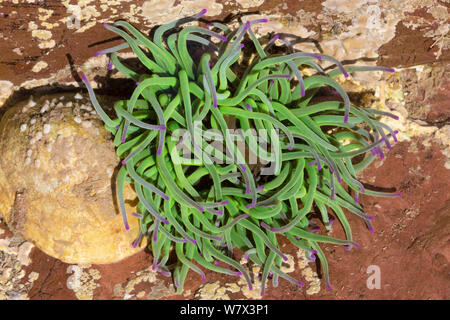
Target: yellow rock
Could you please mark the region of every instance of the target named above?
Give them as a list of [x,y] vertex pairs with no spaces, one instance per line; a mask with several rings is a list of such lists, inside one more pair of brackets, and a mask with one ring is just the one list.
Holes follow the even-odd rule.
[[20,103],[7,111],[0,122],[0,213],[11,228],[33,243],[44,252],[67,263],[87,264],[96,263],[111,263],[127,257],[143,249],[147,243],[144,238],[139,248],[133,249],[132,244],[139,232],[139,220],[131,215],[138,201],[133,189],[129,185],[125,185],[125,196],[130,230],[125,230],[119,210],[115,189],[115,178],[119,161],[109,134],[106,130],[87,99],[71,95],[54,95]]

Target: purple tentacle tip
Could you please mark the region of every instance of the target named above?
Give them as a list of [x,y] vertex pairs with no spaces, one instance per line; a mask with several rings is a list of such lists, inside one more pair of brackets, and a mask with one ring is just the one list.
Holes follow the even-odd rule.
[[189,241],[193,244],[197,244],[197,241],[193,239]]
[[199,208],[198,210],[202,213],[204,212],[204,208],[200,207]]
[[396,194],[397,197],[401,197],[402,195],[402,193],[400,192]]
[[305,286],[303,285],[305,284],[301,281],[297,281],[297,285],[301,287]]
[[115,128],[118,130],[120,127],[120,125],[117,125]]
[[100,51],[94,53],[94,57],[96,57],[100,55]]
[[240,44],[238,48],[241,49],[244,47],[244,44]]
[[205,275],[202,275],[201,278],[203,282],[206,282],[206,278]]
[[126,142],[126,138],[122,138],[121,141],[121,143],[125,143]]
[[349,75],[347,72],[344,72],[344,75],[346,78],[350,76]]
[[253,289],[253,287],[250,283],[249,285],[249,290],[252,291]]
[[332,290],[332,287],[329,285],[327,285],[327,290]]
[[106,27],[105,28],[109,25],[105,22],[101,24],[104,26],[102,27]]
[[315,56],[318,60],[322,60],[322,56],[320,55],[315,55]]
[[316,227],[311,228],[307,231],[312,232],[320,231],[320,227],[316,226]]
[[251,215],[247,214],[242,215],[244,216],[243,219],[247,218]]
[[223,205],[225,205],[229,204],[229,200],[224,200],[223,203]]
[[399,120],[399,117],[395,115],[394,114],[394,119],[397,120]]
[[262,23],[266,23],[269,21],[267,20],[269,19],[265,18],[261,20]]
[[132,247],[135,248],[137,247],[137,241],[135,241],[134,243],[133,241]]
[[211,23],[207,23],[206,26],[206,28],[209,28],[213,25]]
[[141,82],[136,82],[136,85],[139,85],[140,83]]
[[229,39],[225,36],[222,36],[221,34],[220,39],[220,40],[224,41],[224,42],[228,40]]
[[396,71],[392,68],[390,68],[386,71],[394,73]]
[[87,79],[85,75],[86,74],[81,74],[81,78],[83,81],[87,81]]
[[170,198],[168,197],[170,196],[164,195],[163,194],[163,199],[167,201],[169,201]]
[[260,191],[264,190],[265,186],[264,188],[264,185],[262,185],[258,187],[258,191]]
[[122,165],[126,165],[126,163],[127,163],[125,159],[121,161]]
[[207,9],[205,8],[201,10],[200,14],[204,15],[205,13],[206,15]]
[[125,222],[125,229],[127,230],[131,229],[130,228],[127,222]]

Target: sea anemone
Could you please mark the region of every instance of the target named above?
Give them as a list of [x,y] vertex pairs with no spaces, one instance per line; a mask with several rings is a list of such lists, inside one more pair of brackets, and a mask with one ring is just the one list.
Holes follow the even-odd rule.
[[[205,28],[182,25],[200,18],[207,11],[157,27],[152,41],[127,22],[119,21],[103,27],[123,37],[124,43],[95,54],[111,54],[112,66],[137,84],[130,99],[117,101],[114,108],[118,118],[112,120],[99,104],[86,77],[82,76],[95,109],[113,135],[118,156],[122,159],[117,178],[117,195],[126,230],[128,225],[123,196],[124,182],[132,183],[139,199],[138,212],[132,214],[140,220],[140,234],[132,246],[137,246],[144,235],[148,237],[153,257],[153,268],[170,277],[180,292],[190,269],[205,279],[204,269],[233,276],[243,275],[252,289],[252,282],[247,270],[235,259],[233,250],[237,248],[251,261],[262,268],[262,296],[267,279],[271,274],[275,286],[281,277],[297,285],[303,283],[281,271],[282,262],[287,260],[278,243],[277,235],[287,237],[292,244],[304,250],[309,261],[320,259],[326,285],[330,287],[327,262],[319,243],[328,243],[358,248],[343,209],[362,218],[370,231],[372,217],[365,214],[359,202],[360,194],[391,197],[401,194],[368,190],[357,180],[356,173],[369,165],[377,155],[384,157],[381,146],[391,147],[390,138],[396,140],[396,131],[379,121],[382,116],[397,117],[392,114],[353,105],[344,89],[334,79],[338,76],[360,71],[395,71],[389,68],[374,66],[344,66],[332,57],[316,53],[296,52],[288,42],[275,35],[260,42],[252,31],[253,24],[268,22],[264,19],[246,22],[234,30],[223,24],[214,22]],[[331,229],[330,213],[334,213],[345,231],[346,239],[339,239],[317,233],[319,226],[310,227],[309,215],[312,211],[319,214],[326,229]],[[147,71],[141,74],[122,63],[116,51],[130,48]],[[319,89],[332,87],[337,94],[331,101],[313,102]],[[320,65],[320,60],[331,62],[336,68],[326,72]],[[201,52],[201,58],[196,60],[190,47],[196,47],[195,53]],[[170,255],[175,252],[177,262],[169,265]],[[285,50],[273,45],[277,40],[283,41]],[[252,43],[244,50],[243,40]]]

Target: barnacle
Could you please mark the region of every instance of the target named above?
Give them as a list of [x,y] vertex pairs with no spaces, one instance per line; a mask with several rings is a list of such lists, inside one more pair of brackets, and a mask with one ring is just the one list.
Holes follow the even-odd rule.
[[[117,70],[135,81],[137,85],[130,99],[115,103],[116,119],[112,119],[102,110],[86,77],[82,76],[94,106],[109,131],[113,134],[118,156],[123,160],[117,179],[118,197],[126,229],[128,226],[122,191],[125,181],[133,184],[139,199],[138,212],[133,215],[140,219],[141,233],[132,245],[137,246],[144,235],[148,236],[153,256],[153,268],[168,276],[173,276],[175,286],[181,291],[189,269],[205,278],[204,269],[231,275],[244,275],[251,289],[251,280],[245,268],[233,258],[233,248],[239,248],[248,259],[262,268],[262,289],[270,274],[275,287],[281,277],[299,285],[303,284],[280,270],[282,261],[287,259],[278,246],[277,234],[287,237],[294,245],[305,250],[309,260],[320,259],[326,284],[329,288],[327,261],[318,243],[329,243],[357,248],[343,208],[362,218],[372,231],[371,217],[365,214],[358,200],[360,194],[393,197],[401,194],[368,190],[356,179],[356,173],[369,165],[377,155],[383,158],[382,145],[391,146],[389,138],[396,140],[396,132],[378,120],[383,116],[396,117],[389,113],[354,106],[343,88],[334,79],[338,76],[363,71],[394,71],[385,67],[361,66],[345,67],[334,58],[324,55],[294,51],[289,42],[283,40],[289,54],[272,54],[272,47],[279,36],[275,35],[263,46],[252,31],[252,24],[265,23],[265,19],[250,21],[233,30],[215,21],[205,28],[181,25],[200,18],[206,10],[198,14],[157,27],[152,41],[124,20],[104,27],[125,39],[124,43],[96,54],[111,54],[111,61]],[[315,233],[318,227],[311,229],[307,214],[315,210],[319,211],[326,229],[331,229],[330,211],[334,213],[345,231],[346,240]],[[140,75],[123,64],[117,56],[117,51],[130,48],[148,71]],[[313,100],[320,88],[333,87],[341,99],[319,102]],[[248,62],[239,61],[248,35],[256,51]],[[198,62],[190,54],[187,45],[193,41],[204,50]],[[320,65],[320,60],[327,60],[337,67],[326,73]],[[173,250],[177,258],[175,265],[166,265]],[[219,45],[210,38],[220,39]],[[170,30],[170,37],[163,37]]]

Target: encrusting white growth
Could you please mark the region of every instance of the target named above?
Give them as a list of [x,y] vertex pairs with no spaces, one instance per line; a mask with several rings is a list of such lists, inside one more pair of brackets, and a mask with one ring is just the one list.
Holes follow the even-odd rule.
[[27,124],[22,124],[20,127],[20,131],[23,132],[27,129]]
[[78,100],[79,100],[83,99],[82,95],[78,93],[73,97]]
[[82,121],[82,126],[85,128],[90,128],[92,125],[93,124],[89,121]]
[[75,118],[74,116],[74,121],[79,124],[83,121],[77,116]]
[[44,134],[48,134],[50,132],[51,126],[50,124],[45,124],[43,128],[43,132]]
[[49,110],[49,106],[50,105],[46,104],[41,108],[40,113],[42,114],[48,111]]

